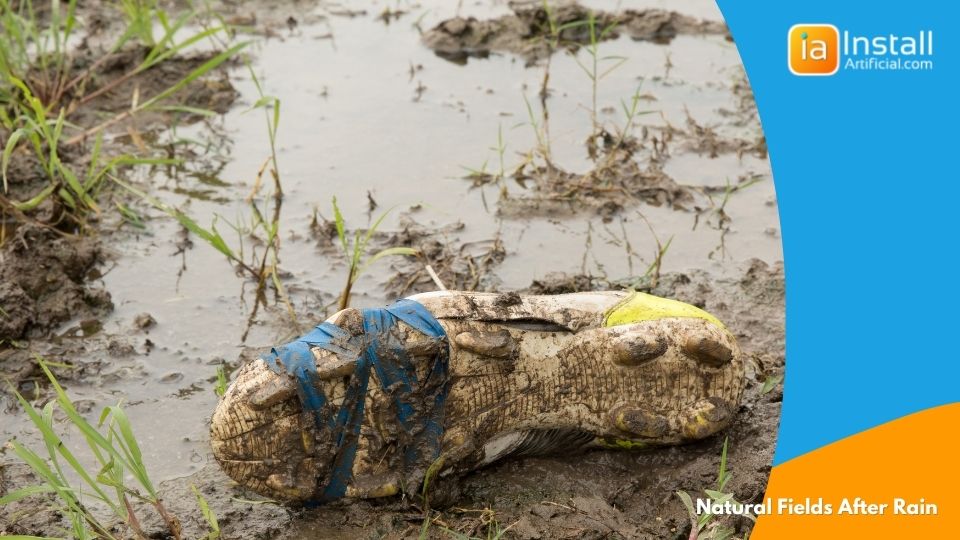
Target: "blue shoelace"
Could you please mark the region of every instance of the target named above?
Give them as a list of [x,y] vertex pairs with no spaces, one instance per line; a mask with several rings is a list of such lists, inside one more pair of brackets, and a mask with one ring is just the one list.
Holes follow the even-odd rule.
[[[290,343],[273,349],[263,359],[274,372],[293,375],[298,381],[298,394],[304,410],[312,414],[318,430],[331,434],[335,449],[331,474],[324,485],[318,485],[315,504],[342,498],[351,479],[364,411],[365,401],[371,369],[375,372],[384,392],[393,399],[401,434],[398,440],[402,453],[404,471],[424,470],[439,456],[443,427],[443,412],[449,386],[448,368],[449,352],[444,329],[424,306],[412,300],[402,299],[387,307],[363,309],[363,335],[353,336],[336,325],[324,321],[307,334]],[[336,354],[340,360],[355,361],[355,368],[341,406],[334,415],[321,388],[312,347],[318,347]],[[420,382],[404,344],[395,329],[400,321],[440,343],[430,373]],[[432,406],[416,408],[414,399],[424,403],[432,398]]]

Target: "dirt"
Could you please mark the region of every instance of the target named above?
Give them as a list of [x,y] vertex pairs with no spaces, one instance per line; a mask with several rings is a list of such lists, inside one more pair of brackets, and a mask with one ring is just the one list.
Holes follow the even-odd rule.
[[106,290],[88,282],[99,277],[104,250],[96,239],[64,235],[53,229],[30,225],[19,227],[7,240],[0,252],[0,305],[4,306],[0,318],[0,342],[9,343],[47,336],[69,321],[77,322],[76,328],[66,330],[63,335],[77,334],[86,337],[96,333],[101,325],[97,319],[113,309],[110,295]]
[[602,215],[607,222],[627,205],[634,206],[641,201],[654,206],[662,206],[682,210],[692,207],[694,202],[694,191],[678,184],[661,169],[657,163],[651,161],[644,170],[633,157],[633,152],[618,150],[610,152],[609,159],[603,159],[594,170],[581,174],[569,172],[548,164],[528,170],[518,171],[514,178],[521,182],[529,178],[536,187],[536,193],[531,196],[507,197],[499,201],[499,212],[505,216],[524,216],[538,213],[553,214],[559,212],[594,211]]
[[[747,153],[766,160],[766,144],[762,133],[748,137],[721,133],[719,126],[700,122],[684,107],[685,119],[681,125],[666,120],[662,126],[645,126],[634,136],[597,120],[597,110],[592,111],[593,130],[583,142],[591,165],[585,172],[572,171],[554,161],[547,136],[537,133],[538,144],[515,169],[497,173],[474,169],[467,177],[475,187],[499,185],[498,213],[506,218],[579,212],[595,212],[610,222],[613,216],[639,202],[679,210],[702,210],[711,194],[677,181],[664,170],[677,146],[677,153],[692,152],[712,159],[732,152],[739,160]],[[547,12],[541,2],[510,2],[512,14],[485,20],[457,17],[446,20],[422,35],[423,42],[443,58],[461,63],[471,56],[486,58],[492,51],[507,52],[525,57],[528,67],[542,70],[543,76],[538,93],[539,112],[530,109],[536,131],[549,124],[551,63],[543,59],[562,50],[574,57],[583,46],[590,44],[589,28],[582,24],[592,11],[574,2],[560,3]],[[627,10],[615,14],[593,11],[601,41],[619,38],[622,31],[633,40],[667,44],[678,35],[723,35],[730,40],[725,25],[659,9]],[[745,79],[732,90],[740,98],[735,109],[721,111],[731,124],[742,127],[759,124],[753,95]],[[634,112],[642,116],[655,111],[656,96],[641,92],[643,76],[632,103],[645,105]],[[508,180],[525,189],[521,195],[509,195]],[[556,28],[562,28],[555,42],[549,34],[551,18]],[[667,55],[664,78],[668,78],[672,63]],[[611,114],[616,108],[608,107],[601,112]],[[597,73],[609,73],[601,65]],[[621,100],[625,113],[629,102]]]
[[462,223],[455,223],[441,228],[427,227],[407,218],[401,222],[401,231],[384,236],[383,245],[412,247],[420,253],[416,259],[406,259],[396,263],[396,272],[386,284],[386,289],[390,295],[398,298],[436,289],[436,284],[425,269],[429,264],[439,279],[447,289],[475,291],[494,291],[498,284],[494,271],[503,261],[506,254],[499,236],[460,244],[452,239],[452,235],[465,227]]
[[[82,50],[74,68],[78,71],[88,70],[95,62],[100,62],[97,74],[75,98],[90,99],[77,108],[72,119],[79,125],[94,125],[108,113],[117,114],[131,108],[131,95],[137,94],[139,101],[143,102],[179,83],[185,76],[215,56],[209,52],[196,52],[179,56],[134,76],[129,76],[146,58],[150,50],[144,47],[128,47],[103,59],[102,52],[88,49]],[[225,71],[215,71],[186,86],[176,100],[178,105],[198,109],[207,109],[221,114],[227,111],[238,95],[229,81]],[[147,131],[156,131],[159,124],[169,125],[179,123],[188,124],[200,118],[194,114],[177,114],[151,111],[137,116],[130,121],[117,126],[116,132]],[[105,88],[110,89],[90,100],[91,94]],[[114,84],[122,78],[123,82]]]
[[[469,57],[486,58],[492,53],[513,53],[532,63],[553,53],[550,18],[554,20],[558,40],[564,49],[572,50],[590,43],[590,29],[581,22],[587,21],[590,10],[573,2],[556,3],[549,12],[537,1],[512,1],[508,4],[513,13],[496,18],[479,20],[473,17],[457,17],[446,20],[423,34],[423,42],[439,56],[452,62],[464,63]],[[712,21],[705,21],[675,12],[658,9],[632,10],[628,9],[615,14],[602,11],[594,11],[599,40],[614,39],[624,34],[637,41],[649,41],[664,45],[680,34],[710,34],[729,35],[725,25]]]
[[[102,277],[110,255],[96,231],[100,216],[94,214],[82,220],[75,219],[57,197],[49,197],[28,215],[6,206],[0,206],[0,342],[0,373],[22,388],[31,388],[40,375],[33,353],[82,357],[97,348],[114,358],[134,355],[136,348],[124,335],[102,335],[103,317],[114,309],[110,294],[103,286]],[[141,96],[142,101],[167,90],[213,56],[209,52],[178,56],[142,73],[133,74],[148,52],[144,47],[129,47],[107,56],[84,40],[73,54],[73,72],[80,73],[99,65],[85,86],[77,88],[63,98],[71,122],[80,126],[96,126],[105,118],[116,117],[131,107],[131,96]],[[96,167],[100,167],[112,157],[145,148],[145,144],[156,142],[156,132],[177,124],[188,125],[201,119],[197,114],[168,111],[147,111],[109,126],[102,132],[107,143]],[[224,113],[238,96],[223,70],[199,78],[185,87],[177,96],[179,105]],[[47,185],[46,174],[37,157],[23,147],[12,153],[7,173],[9,190],[4,194],[12,201],[25,201],[35,196]],[[91,146],[78,130],[67,129],[58,151],[59,159],[76,172],[91,167]],[[130,201],[130,195],[108,188],[114,201]],[[149,150],[161,155],[173,149],[158,148]]]
[[[762,394],[765,380],[783,375],[783,278],[775,193],[753,95],[714,2],[689,2],[666,11],[641,0],[616,12],[597,4],[600,24],[619,23],[600,43],[601,54],[630,57],[599,84],[596,114],[590,114],[591,89],[575,60],[585,61],[583,27],[568,28],[555,51],[542,39],[544,16],[539,4],[425,2],[391,8],[375,1],[345,4],[292,0],[267,4],[229,2],[214,6],[230,23],[244,25],[238,38],[258,40],[249,56],[268,92],[281,98],[280,163],[285,189],[279,271],[298,319],[295,325],[278,297],[260,311],[245,342],[240,338],[252,306],[251,284],[217,253],[154,208],[116,191],[104,191],[104,213],[81,224],[59,221],[62,210],[45,205],[28,217],[80,235],[66,236],[5,212],[0,267],[0,372],[40,406],[52,396],[32,353],[63,365],[54,369],[83,413],[95,421],[102,407],[122,400],[166,505],[183,523],[186,538],[201,537],[207,530],[191,487],[196,486],[216,513],[225,538],[418,538],[424,521],[424,510],[403,499],[302,508],[273,505],[241,490],[221,472],[210,454],[208,431],[218,365],[231,372],[274,344],[288,341],[332,313],[347,270],[331,225],[314,215],[331,216],[329,199],[336,194],[350,231],[364,231],[383,210],[396,207],[373,238],[374,247],[415,246],[422,255],[381,259],[354,286],[355,306],[381,305],[395,297],[435,289],[427,264],[449,288],[550,294],[631,286],[694,303],[714,313],[733,330],[749,358],[746,396],[734,424],[725,433],[693,445],[642,452],[603,452],[510,460],[436,488],[430,537],[449,538],[445,528],[481,538],[509,526],[508,538],[687,538],[688,524],[675,490],[697,493],[714,485],[723,438],[729,436],[731,487],[739,501],[757,500],[766,485],[780,413],[781,384]],[[247,70],[235,64],[193,84],[177,101],[226,113],[200,122],[193,115],[144,116],[109,127],[104,147],[111,156],[141,149],[185,158],[183,167],[129,170],[128,181],[208,225],[215,219],[232,246],[237,241],[224,220],[247,217],[245,198],[270,149],[261,114],[247,111],[258,99]],[[210,57],[202,49],[126,82],[77,110],[86,125],[127,109],[136,89],[144,99]],[[61,535],[62,515],[39,498],[0,508],[0,532]],[[78,45],[81,62],[115,37],[123,22],[96,1],[80,8],[88,43]],[[552,150],[550,163],[525,158],[537,146],[524,99],[538,108],[547,57],[552,52],[547,90]],[[4,437],[41,449],[42,443],[5,386],[0,399]],[[20,200],[37,192],[43,179],[36,160],[18,151],[11,162],[11,194]],[[7,446],[0,453],[0,495],[37,482]],[[469,185],[462,180],[465,167],[497,163],[497,131],[503,132],[506,175]],[[88,91],[120,75],[142,56],[133,48],[113,58]],[[638,94],[645,112],[622,141],[620,103]],[[90,160],[90,142],[63,148],[64,161],[83,168]],[[584,18],[588,7],[565,3],[554,11],[560,22]],[[158,517],[142,508],[143,524],[153,537],[165,537]],[[138,227],[112,210],[121,201],[143,221]],[[747,533],[750,522],[737,520],[738,537]]]
[[148,354],[151,347],[144,328],[135,323],[125,332],[104,327],[114,308],[112,297],[103,284],[102,275],[109,270],[110,255],[99,238],[69,235],[50,227],[25,224],[15,230],[0,249],[0,376],[13,386],[3,385],[0,394],[11,397],[11,387],[28,396],[38,396],[45,379],[36,360],[36,355],[61,363],[58,376],[65,381],[83,381],[90,384],[107,385],[142,375],[142,369],[135,361],[135,357]]

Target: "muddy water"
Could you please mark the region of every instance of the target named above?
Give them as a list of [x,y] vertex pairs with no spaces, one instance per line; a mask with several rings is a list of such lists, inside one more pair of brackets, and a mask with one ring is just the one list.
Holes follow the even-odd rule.
[[[728,234],[712,226],[708,214],[630,203],[608,223],[589,210],[519,218],[498,216],[496,188],[471,189],[465,168],[499,168],[495,145],[502,130],[507,170],[536,144],[523,96],[534,102],[544,72],[506,53],[455,65],[422,46],[415,23],[425,30],[456,14],[489,17],[510,12],[504,4],[485,5],[436,1],[400,7],[409,12],[388,24],[376,18],[387,4],[365,3],[366,13],[352,17],[330,14],[338,10],[318,5],[310,18],[288,6],[291,15],[325,23],[280,30],[251,47],[253,64],[268,93],[282,100],[278,157],[283,185],[281,268],[290,274],[286,282],[304,326],[322,319],[344,280],[345,265],[318,248],[309,228],[315,209],[330,219],[330,199],[336,195],[350,228],[368,225],[369,193],[382,209],[398,206],[382,229],[395,231],[402,216],[432,228],[462,222],[464,227],[446,236],[453,245],[501,237],[507,257],[494,271],[503,290],[523,288],[552,272],[588,273],[613,279],[642,274],[655,252],[655,239],[639,213],[648,218],[661,242],[673,238],[662,265],[664,272],[706,270],[717,276],[733,275],[751,257],[772,263],[781,259],[776,203],[768,160],[753,153],[720,152],[716,157],[676,144],[663,170],[680,184],[697,189],[719,188],[718,201],[727,182],[756,177],[760,181],[732,195],[724,208],[731,220]],[[141,353],[133,358],[110,360],[113,369],[135,374],[69,388],[74,397],[101,405],[123,398],[156,478],[190,476],[211,462],[206,425],[216,402],[212,381],[217,363],[236,363],[252,297],[242,295],[244,283],[218,253],[198,240],[180,256],[181,228],[153,209],[139,207],[148,220],[145,233],[104,233],[113,256],[103,280],[117,307],[104,322],[104,333],[123,336]],[[611,127],[624,124],[619,105],[640,88],[646,113],[637,122],[653,130],[686,125],[688,116],[725,138],[756,140],[761,126],[743,103],[744,76],[735,46],[721,36],[679,35],[666,46],[623,37],[600,44],[601,55],[628,58],[598,84],[599,119]],[[181,207],[206,226],[217,214],[230,221],[247,214],[243,201],[270,150],[262,111],[247,111],[258,97],[246,70],[236,69],[230,76],[242,99],[224,117],[161,136],[211,140],[218,147],[187,168],[213,170],[211,176],[141,171],[131,180],[165,202]],[[567,170],[583,173],[592,167],[583,143],[591,131],[591,84],[571,54],[561,53],[552,58],[549,98],[551,142],[555,162]],[[260,317],[245,345],[263,348],[294,334],[279,307]],[[355,285],[355,305],[377,305],[388,299],[382,285],[393,273],[390,262],[380,262]],[[668,8],[717,21],[721,16],[710,0],[688,0]],[[5,417],[3,438],[33,439],[22,417]],[[148,311],[159,324],[143,332],[132,330],[134,316]],[[532,195],[508,180],[510,197]],[[656,6],[665,2],[621,3],[622,8]],[[218,227],[231,242],[235,240],[222,220]],[[638,256],[627,254],[624,235]]]

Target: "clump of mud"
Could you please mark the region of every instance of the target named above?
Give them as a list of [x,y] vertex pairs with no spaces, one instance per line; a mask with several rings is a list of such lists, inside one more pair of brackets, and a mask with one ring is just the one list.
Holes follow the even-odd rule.
[[[401,217],[398,231],[377,230],[371,237],[371,254],[385,248],[408,247],[417,250],[417,256],[390,258],[393,273],[384,285],[388,297],[393,299],[418,293],[437,290],[437,284],[426,269],[428,265],[446,288],[453,290],[480,291],[494,291],[499,283],[494,271],[505,258],[506,252],[499,236],[462,242],[457,238],[466,226],[460,222],[437,226],[420,223],[409,213]],[[334,223],[326,219],[314,221],[312,232],[317,241],[318,248],[326,255],[333,256],[338,253],[337,235]]]
[[17,229],[13,236],[7,239],[0,253],[0,343],[46,336],[69,320],[79,320],[81,326],[91,329],[97,325],[94,321],[113,309],[110,294],[102,288],[89,286],[87,282],[100,276],[97,266],[103,258],[103,252],[98,242],[93,238],[65,236],[49,228],[32,225],[24,225]]
[[[423,43],[441,57],[462,64],[470,57],[486,57],[493,53],[507,52],[521,56],[530,64],[552,53],[549,18],[553,18],[557,27],[588,20],[589,10],[573,2],[556,5],[547,13],[541,1],[510,2],[511,14],[488,20],[457,17],[443,21],[422,36]],[[624,34],[635,40],[666,44],[679,34],[717,34],[730,36],[724,23],[703,20],[671,11],[656,9],[626,10],[619,13],[595,12],[596,26],[600,29],[615,25],[602,39],[614,39]],[[590,42],[590,31],[586,25],[576,25],[562,30],[559,34],[560,46],[573,49]]]
[[[767,159],[767,149],[765,137],[761,134],[755,139],[750,140],[739,137],[725,137],[719,134],[713,126],[701,124],[688,113],[685,128],[668,125],[663,131],[681,140],[683,149],[713,158],[726,153],[735,153],[741,160],[743,155],[750,154],[760,159]],[[756,107],[752,97],[752,92],[747,84],[748,97],[740,96],[740,106],[738,111],[726,114],[731,117],[735,115],[756,117]],[[734,94],[744,92],[738,82],[734,87]],[[754,120],[757,125],[760,121]]]
[[[681,185],[664,172],[656,159],[649,159],[645,168],[633,157],[638,147],[624,148],[607,148],[608,153],[597,156],[595,168],[585,173],[576,173],[565,170],[549,162],[543,165],[520,168],[513,176],[523,186],[531,185],[535,193],[529,196],[505,197],[499,201],[499,214],[509,217],[515,217],[534,214],[552,214],[564,209],[570,213],[585,209],[595,209],[607,220],[624,208],[624,203],[645,203],[655,206],[665,206],[680,210],[688,209],[694,202],[694,192],[689,187]],[[605,138],[602,133],[599,138]]]
[[[761,132],[755,139],[720,134],[716,126],[701,124],[688,113],[685,126],[679,127],[668,123],[664,126],[641,126],[636,136],[612,133],[600,126],[585,142],[587,154],[594,165],[585,172],[572,172],[559,167],[546,156],[541,162],[527,161],[511,173],[510,177],[525,190],[518,193],[501,188],[501,197],[498,203],[498,212],[504,217],[520,217],[532,215],[553,215],[558,212],[573,213],[588,209],[594,211],[607,221],[626,207],[643,203],[684,211],[693,210],[700,212],[707,203],[712,207],[710,187],[698,187],[679,182],[664,171],[674,152],[693,153],[713,159],[732,152],[741,160],[746,153],[765,160],[767,156],[766,141]],[[720,112],[726,116],[733,117],[735,125],[759,125],[752,93],[745,80],[735,82],[735,92],[739,98],[738,109]],[[488,173],[473,173],[467,177],[477,187],[505,181]]]
[[[0,250],[0,377],[15,384],[17,389],[26,395],[34,395],[43,376],[33,355],[37,353],[48,360],[71,366],[62,372],[64,379],[92,378],[103,375],[102,370],[120,372],[126,370],[111,360],[132,354],[133,346],[124,339],[108,337],[101,333],[103,317],[113,309],[112,298],[106,290],[90,283],[100,277],[100,266],[104,258],[102,247],[96,238],[69,236],[44,226],[27,224],[19,227],[12,236],[8,237]],[[77,361],[95,350],[102,352],[105,359]]]
[[[51,536],[62,533],[67,527],[66,520],[59,510],[55,494],[39,494],[30,498],[3,504],[3,514],[0,518],[0,537],[11,535],[37,536],[40,531],[46,531],[45,536]],[[0,462],[0,494],[5,495],[24,487],[39,484],[39,479],[26,464],[13,462]],[[4,447],[0,454],[6,453],[8,447]]]
[[385,245],[414,247],[420,254],[414,259],[402,259],[395,264],[396,272],[387,283],[386,289],[389,295],[397,298],[423,292],[436,290],[437,286],[425,268],[429,264],[439,279],[448,289],[474,291],[493,291],[498,284],[493,270],[504,260],[506,254],[499,237],[460,243],[451,236],[463,230],[465,226],[459,222],[440,228],[428,227],[408,218],[401,221],[401,230],[388,236],[385,240]]
[[[134,76],[129,76],[148,55],[149,49],[142,47],[135,47],[112,54],[105,60],[100,58],[101,54],[91,49],[83,49],[75,62],[74,70],[78,73],[99,65],[95,83],[73,98],[82,102],[82,106],[77,108],[70,120],[79,125],[95,125],[103,120],[103,113],[120,113],[130,108],[133,94],[139,95],[141,102],[169,89],[183,80],[193,71],[211,59],[216,54],[207,52],[173,57],[150,69],[138,73]],[[190,83],[176,95],[178,105],[196,109],[205,109],[221,114],[226,112],[239,95],[230,82],[226,71],[220,68]],[[121,128],[131,124],[138,130],[144,130],[155,126],[166,128],[173,118],[173,113],[165,110],[137,115],[136,123],[121,124]],[[198,115],[180,114],[182,120],[191,121],[199,119]]]

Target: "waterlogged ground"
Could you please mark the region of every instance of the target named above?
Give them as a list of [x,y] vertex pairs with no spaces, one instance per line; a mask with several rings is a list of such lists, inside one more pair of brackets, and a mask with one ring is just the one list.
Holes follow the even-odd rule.
[[[249,3],[221,7],[225,20],[252,28],[236,38],[254,41],[247,51],[266,93],[281,99],[278,157],[282,188],[280,269],[300,326],[294,325],[282,302],[260,310],[244,342],[255,288],[217,252],[149,204],[118,193],[145,224],[137,229],[115,212],[105,212],[89,240],[71,243],[23,226],[9,235],[3,249],[1,288],[30,277],[57,284],[47,303],[36,307],[19,347],[0,346],[3,372],[21,392],[43,404],[50,395],[28,351],[67,365],[54,369],[82,410],[94,417],[104,405],[123,401],[144,450],[144,459],[190,538],[205,530],[189,486],[196,485],[211,503],[227,538],[417,537],[424,512],[398,500],[306,510],[256,503],[220,472],[209,450],[207,429],[217,398],[213,391],[217,365],[233,369],[260,350],[295,336],[332,313],[347,270],[331,236],[332,199],[335,195],[350,230],[364,229],[384,210],[394,208],[373,239],[378,248],[402,244],[420,249],[444,280],[458,287],[550,293],[634,285],[703,306],[727,322],[750,358],[746,401],[729,433],[731,490],[746,503],[762,496],[775,441],[781,391],[775,381],[783,372],[783,280],[776,200],[759,119],[735,46],[723,29],[721,15],[710,0],[692,0],[668,5],[673,14],[631,15],[619,35],[598,45],[607,67],[623,61],[597,83],[596,119],[611,134],[627,122],[620,104],[640,96],[628,152],[618,153],[608,190],[591,189],[581,178],[597,168],[585,142],[593,131],[592,83],[576,61],[591,62],[585,50],[556,52],[549,60],[548,105],[552,171],[523,166],[520,183],[510,176],[538,144],[527,103],[538,120],[545,58],[529,51],[529,39],[507,35],[519,23],[510,5],[500,2],[282,2],[265,9]],[[723,436],[692,445],[643,453],[595,452],[572,460],[564,457],[528,458],[496,465],[463,480],[459,498],[436,518],[428,533],[444,539],[447,529],[482,538],[499,526],[520,538],[684,538],[690,533],[685,511],[674,493],[714,487]],[[225,114],[174,129],[144,120],[134,133],[118,127],[107,140],[118,148],[144,142],[183,152],[184,167],[134,170],[126,180],[207,226],[213,221],[231,244],[239,245],[229,224],[251,219],[245,200],[270,153],[268,131],[250,73],[239,64],[204,86],[221,103],[237,97]],[[433,286],[420,260],[382,259],[355,284],[353,305],[371,307]],[[0,508],[0,530],[9,533],[58,534],[58,514],[30,503]],[[9,392],[2,394],[2,437],[36,445],[37,436]],[[0,495],[31,481],[9,448],[0,457]],[[479,52],[464,32],[494,19],[492,40],[504,46]],[[583,4],[617,13],[668,6],[663,1]],[[658,245],[665,246],[656,283],[646,274],[657,258]],[[744,536],[750,521],[730,523]],[[497,182],[501,153],[507,177]],[[440,56],[424,43],[445,47]],[[247,240],[244,250],[263,248]]]

